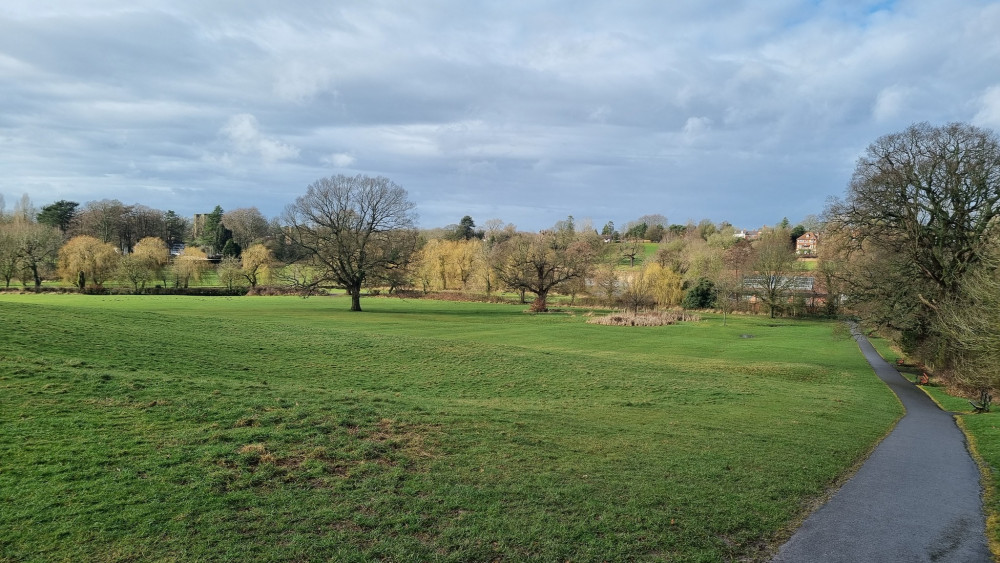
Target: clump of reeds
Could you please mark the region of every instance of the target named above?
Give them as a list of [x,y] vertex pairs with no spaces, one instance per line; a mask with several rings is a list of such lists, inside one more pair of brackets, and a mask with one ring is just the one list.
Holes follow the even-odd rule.
[[605,316],[592,318],[587,320],[587,324],[595,324],[615,326],[662,326],[675,324],[679,322],[693,322],[700,321],[700,316],[682,311],[650,311],[637,313],[617,312]]

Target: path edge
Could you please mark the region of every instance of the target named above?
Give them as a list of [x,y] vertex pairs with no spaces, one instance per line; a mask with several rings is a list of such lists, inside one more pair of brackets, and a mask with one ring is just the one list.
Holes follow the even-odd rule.
[[[992,478],[992,468],[985,460],[979,452],[975,438],[966,427],[963,417],[971,413],[964,413],[946,410],[938,400],[921,385],[914,383],[917,388],[943,411],[950,413],[956,425],[965,437],[966,449],[977,466],[980,474],[980,483],[983,493],[982,497],[983,507],[986,518],[985,524],[987,544],[995,563],[1000,563],[1000,513],[991,508],[992,501],[996,499],[997,491]],[[873,346],[877,354],[891,366],[887,359]]]
[[[822,492],[808,499],[804,499],[799,512],[782,528],[775,533],[766,543],[766,550],[767,558],[760,561],[771,561],[777,554],[780,547],[786,543],[810,516],[823,506],[852,478],[856,475],[878,447],[896,428],[907,413],[905,406],[899,396],[876,374],[874,366],[868,365],[872,376],[879,380],[903,409],[902,413],[887,428],[884,434],[875,441],[849,466],[826,486]],[[855,333],[852,329],[849,333],[863,358],[858,338],[868,339],[861,331]],[[999,552],[994,551],[994,563],[1000,563]],[[1000,530],[1000,514],[996,523]],[[843,321],[850,327],[854,328],[850,322]],[[885,361],[881,354],[876,350],[877,355]],[[989,518],[987,518],[987,530],[989,530]],[[967,435],[966,444],[970,443]],[[993,550],[992,541],[989,548]],[[996,549],[1000,549],[999,541]]]
[[965,436],[967,448],[971,456],[979,468],[981,485],[983,492],[983,507],[986,514],[986,530],[987,542],[995,563],[1000,563],[1000,541],[998,537],[1000,533],[1000,513],[990,508],[992,501],[996,499],[997,492],[991,474],[992,469],[979,452],[974,436],[967,431],[964,421],[959,414],[953,414],[955,423]]

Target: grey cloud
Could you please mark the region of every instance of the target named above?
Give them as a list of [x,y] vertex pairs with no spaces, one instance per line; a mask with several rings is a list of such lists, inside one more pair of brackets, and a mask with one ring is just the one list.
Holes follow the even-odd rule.
[[652,211],[680,221],[708,217],[748,226],[821,211],[825,197],[842,192],[857,154],[876,137],[919,121],[967,120],[997,128],[1000,4],[975,0],[958,5],[942,0],[735,3],[469,2],[407,3],[354,0],[334,3],[276,3],[259,0],[104,2],[9,0],[0,9],[0,135],[0,190],[10,202],[27,189],[39,204],[65,197],[82,200],[116,197],[188,213],[253,205],[274,216],[318,177],[343,171],[387,175],[411,191],[425,226],[451,223],[470,212],[478,221],[497,216],[526,228],[545,227],[568,214],[619,223]]

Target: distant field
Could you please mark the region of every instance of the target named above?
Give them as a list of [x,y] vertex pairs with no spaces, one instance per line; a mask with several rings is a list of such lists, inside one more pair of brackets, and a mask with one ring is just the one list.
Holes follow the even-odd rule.
[[651,260],[655,259],[656,253],[659,249],[660,245],[659,243],[652,242],[643,243],[643,251],[642,258],[643,262],[651,261]]
[[655,328],[609,327],[585,324],[583,312],[528,315],[519,306],[366,298],[364,313],[350,313],[345,298],[214,298],[1,294],[0,319],[0,560],[240,559],[249,560],[653,560],[714,561],[761,557],[808,502],[867,451],[901,413],[897,400],[872,374],[845,331],[835,323],[742,317]]

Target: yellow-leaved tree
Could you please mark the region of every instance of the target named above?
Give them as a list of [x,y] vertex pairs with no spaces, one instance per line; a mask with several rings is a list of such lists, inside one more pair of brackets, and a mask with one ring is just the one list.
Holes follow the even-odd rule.
[[174,261],[174,272],[176,277],[177,285],[187,288],[191,281],[198,282],[201,280],[202,273],[212,266],[205,252],[198,248],[193,246],[188,246],[182,252]]
[[151,279],[161,279],[166,286],[166,268],[170,261],[170,255],[169,250],[165,242],[161,239],[157,237],[144,237],[134,247],[132,254],[135,260],[145,267],[148,271]]
[[[483,259],[483,241],[475,239],[451,241],[442,239],[432,239],[425,244],[418,254],[415,272],[416,279],[425,292],[433,290],[469,290],[477,278],[482,278],[482,270],[487,267]],[[488,282],[493,282],[492,276]]]
[[458,283],[463,291],[468,289],[469,283],[477,269],[480,268],[481,247],[483,246],[483,242],[476,238],[467,240],[451,241],[448,243],[450,252],[449,251],[452,268]]
[[667,308],[679,305],[683,297],[683,279],[681,275],[675,272],[671,268],[662,266],[658,263],[652,262],[644,267],[645,276],[649,281],[649,285],[651,296],[659,308]]
[[447,257],[443,245],[444,241],[440,239],[431,239],[417,252],[416,267],[416,277],[421,288],[425,293],[437,289],[447,289]]
[[257,243],[243,251],[241,259],[242,273],[249,283],[251,287],[256,287],[259,283],[268,281],[270,278],[273,259],[271,252],[265,245]]
[[82,289],[86,287],[88,281],[93,284],[99,286],[113,274],[117,266],[120,256],[113,244],[105,243],[94,237],[86,235],[82,235],[70,239],[59,251],[59,271],[64,280]]

